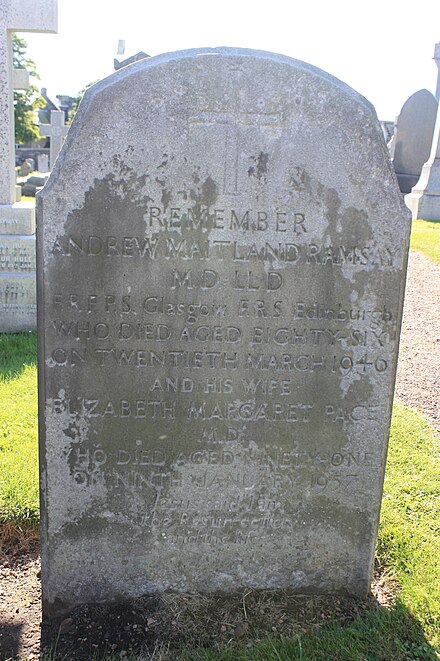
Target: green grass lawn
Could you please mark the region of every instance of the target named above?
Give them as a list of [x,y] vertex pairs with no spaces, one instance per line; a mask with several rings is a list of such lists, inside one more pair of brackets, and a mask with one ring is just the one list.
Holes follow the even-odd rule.
[[36,333],[14,335],[0,334],[0,521],[12,520],[22,525],[37,525],[39,518],[38,495],[37,412],[36,343]]
[[412,224],[411,240],[410,244],[411,248],[417,249],[433,260],[436,264],[440,264],[440,221],[433,221],[415,220]]
[[[387,568],[386,572],[399,584],[397,603],[391,608],[369,607],[347,624],[337,620],[320,628],[288,638],[268,636],[246,648],[246,642],[230,647],[181,648],[176,658],[205,661],[246,659],[250,661],[266,660],[273,661],[297,659],[309,660],[384,661],[440,659],[440,514],[439,443],[425,419],[410,409],[396,404],[394,409],[377,553],[379,563]],[[35,334],[0,335],[0,523],[12,522],[22,527],[35,527],[38,522],[37,418],[37,398]]]

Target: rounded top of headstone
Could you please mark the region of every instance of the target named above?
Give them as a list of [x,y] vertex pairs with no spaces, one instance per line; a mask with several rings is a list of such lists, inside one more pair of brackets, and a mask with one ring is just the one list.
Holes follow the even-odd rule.
[[203,47],[201,48],[189,49],[165,53],[138,61],[110,75],[89,88],[84,96],[90,96],[99,92],[109,85],[113,85],[123,78],[131,76],[142,71],[184,60],[199,62],[217,57],[228,58],[262,60],[288,66],[297,69],[301,69],[305,72],[313,74],[336,86],[342,91],[351,96],[364,106],[375,112],[374,106],[364,97],[342,81],[321,69],[305,62],[285,55],[261,50],[232,47]]
[[[221,47],[194,49],[167,53],[141,60],[125,67],[92,86],[86,92],[40,199],[51,205],[63,203],[67,211],[82,206],[87,191],[122,163],[139,177],[149,159],[160,155],[189,152],[189,159],[193,159],[193,145],[201,126],[229,126],[247,137],[258,124],[261,135],[269,132],[276,137],[278,150],[288,143],[294,145],[297,162],[313,160],[317,165],[316,175],[326,185],[347,187],[350,180],[354,180],[351,172],[359,161],[393,187],[395,183],[377,116],[372,105],[348,85],[314,66],[283,55],[257,50]],[[241,183],[247,186],[254,180],[249,179]],[[225,176],[217,171],[217,179]],[[145,176],[154,178],[149,170]],[[362,186],[368,181],[362,176]],[[225,152],[219,143],[220,154]],[[197,159],[205,157],[197,152]]]
[[429,91],[425,87],[413,93],[404,103],[402,107],[401,113],[405,109],[413,105],[419,104],[424,106],[428,105],[432,107],[437,106],[437,102],[435,96]]
[[423,165],[429,158],[438,105],[435,96],[426,89],[421,89],[410,96],[403,105],[396,122],[395,147],[393,163],[397,173],[419,176]]

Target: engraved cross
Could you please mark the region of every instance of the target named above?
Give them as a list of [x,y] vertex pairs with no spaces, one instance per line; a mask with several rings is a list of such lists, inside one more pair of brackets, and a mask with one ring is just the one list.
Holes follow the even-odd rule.
[[189,118],[189,126],[222,127],[224,134],[224,147],[222,157],[224,161],[223,174],[223,193],[229,195],[238,195],[238,176],[243,134],[245,130],[250,127],[261,130],[262,128],[274,131],[279,134],[281,130],[281,117],[275,113],[238,112],[234,113],[206,111]]

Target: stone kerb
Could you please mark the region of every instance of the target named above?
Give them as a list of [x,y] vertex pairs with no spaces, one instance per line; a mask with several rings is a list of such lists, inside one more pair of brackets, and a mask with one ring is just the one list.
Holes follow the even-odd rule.
[[347,86],[315,68],[283,56],[239,49],[203,49],[163,55],[136,63],[92,87],[85,96],[46,186],[38,196],[40,432],[42,495],[42,582],[45,614],[56,614],[84,601],[123,599],[162,590],[201,591],[288,587],[297,591],[366,594],[371,577],[386,455],[410,226],[373,107]]

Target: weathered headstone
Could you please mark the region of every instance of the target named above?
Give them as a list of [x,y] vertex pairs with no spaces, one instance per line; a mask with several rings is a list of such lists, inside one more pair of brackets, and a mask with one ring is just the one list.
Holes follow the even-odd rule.
[[412,212],[412,219],[436,220],[440,220],[440,104],[439,106],[430,156],[424,165],[419,180],[412,189],[411,193],[405,196],[405,202]]
[[19,176],[24,177],[28,175],[35,170],[35,164],[33,159],[27,158],[21,165],[18,172]]
[[[35,255],[35,235],[30,241],[28,237],[35,233],[35,211],[33,203],[17,202],[15,158],[13,89],[26,87],[27,72],[13,68],[12,57],[12,33],[16,31],[23,32],[55,32],[57,24],[57,7],[56,0],[0,0],[0,196],[0,232],[6,231],[6,236],[0,233],[0,255],[6,255],[12,240],[21,241],[20,236],[10,238],[16,234],[26,235],[23,239],[28,247],[32,244]],[[21,271],[18,263],[13,275],[8,271],[0,271],[0,332],[26,330],[36,327],[36,272]]]
[[39,126],[40,135],[43,136],[50,137],[50,167],[52,168],[60,151],[65,138],[69,129],[69,127],[64,124],[65,118],[65,114],[63,111],[51,110],[50,115],[51,120],[49,124],[40,123]]
[[49,159],[47,154],[42,154],[38,156],[38,171],[42,173],[48,172],[49,170]]
[[405,193],[409,193],[418,180],[424,164],[429,159],[438,104],[433,94],[426,89],[422,89],[412,95],[405,103],[396,121],[396,127],[393,139],[393,163],[401,191]]
[[38,197],[41,476],[42,484],[42,573],[44,613],[60,613],[81,602],[125,598],[162,590],[202,591],[289,587],[299,592],[366,594],[371,579],[389,427],[410,225],[372,106],[349,87],[316,68],[283,56],[247,50],[203,49],[159,56],[133,64],[92,87],[86,93],[48,183]]

